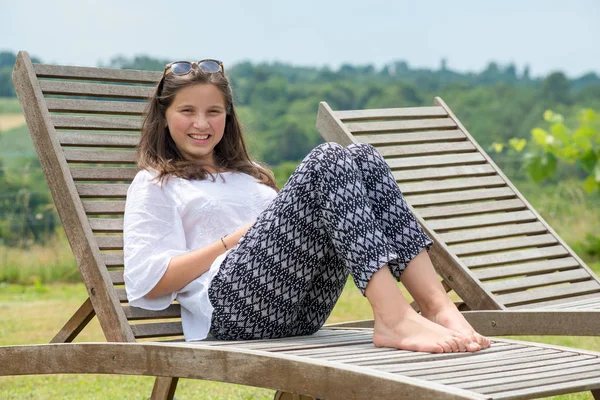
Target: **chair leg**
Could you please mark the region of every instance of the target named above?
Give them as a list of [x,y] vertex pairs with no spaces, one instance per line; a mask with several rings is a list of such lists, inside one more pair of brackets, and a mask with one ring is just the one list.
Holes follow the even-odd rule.
[[152,394],[150,398],[152,400],[173,400],[177,385],[178,381],[178,378],[161,377],[157,377],[153,389]]
[[55,336],[50,343],[71,343],[77,335],[81,332],[93,318],[96,315],[89,297],[80,307]]
[[320,400],[311,396],[303,395],[302,395],[294,393],[285,392],[281,391],[277,391],[274,396],[274,400]]
[[600,400],[600,389],[595,389],[597,390],[592,390],[591,393],[595,400]]

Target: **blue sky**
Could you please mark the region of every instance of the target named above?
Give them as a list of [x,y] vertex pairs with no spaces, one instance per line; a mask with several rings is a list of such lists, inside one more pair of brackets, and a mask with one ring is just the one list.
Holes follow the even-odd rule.
[[592,71],[600,74],[600,0],[498,0],[494,1],[478,0],[369,0],[321,1],[215,0],[168,1],[145,0],[0,0],[0,50],[17,51],[23,49],[47,62],[75,65],[95,66],[119,54],[127,56],[145,54],[170,60],[216,58],[230,65],[245,60],[254,62],[277,61],[306,66],[329,66],[335,69],[344,63],[382,65],[397,60],[407,60],[412,67],[438,68],[443,57],[450,69],[461,71],[480,71],[492,60],[502,65],[515,62],[519,72],[528,63],[534,76],[560,70],[573,77]]

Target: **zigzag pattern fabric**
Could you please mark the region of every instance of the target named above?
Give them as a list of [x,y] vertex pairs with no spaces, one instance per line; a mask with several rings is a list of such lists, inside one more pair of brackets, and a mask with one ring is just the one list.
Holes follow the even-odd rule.
[[429,249],[433,242],[423,231],[408,207],[386,163],[373,147],[367,144],[354,144],[345,148],[337,144],[325,143],[315,148],[301,163],[270,205],[224,260],[209,289],[209,298],[214,308],[211,327],[212,335],[221,340],[242,340],[272,338],[312,334],[322,327],[336,304],[350,273],[356,285],[363,293],[373,274],[387,264],[397,280],[409,262],[424,249]]

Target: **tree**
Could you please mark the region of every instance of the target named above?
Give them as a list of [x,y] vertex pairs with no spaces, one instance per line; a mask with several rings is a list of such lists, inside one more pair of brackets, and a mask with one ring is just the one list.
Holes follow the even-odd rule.
[[554,72],[545,78],[542,84],[542,98],[547,101],[549,105],[564,104],[571,104],[570,89],[570,85],[568,80],[562,72]]

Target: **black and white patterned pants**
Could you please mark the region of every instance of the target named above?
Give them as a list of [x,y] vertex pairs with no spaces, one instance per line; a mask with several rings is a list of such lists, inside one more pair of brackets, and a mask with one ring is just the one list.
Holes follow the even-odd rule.
[[385,161],[372,146],[365,144],[353,144],[346,148],[330,142],[317,147],[303,160],[274,200],[240,241],[238,246],[226,256],[209,289],[209,297],[214,309],[210,333],[217,338],[227,340],[274,338],[314,333],[325,323],[341,293],[350,272],[358,288],[363,292],[372,276],[384,265],[388,265],[394,277],[398,279],[408,263],[425,248],[429,248],[433,242],[423,231],[408,207]]

